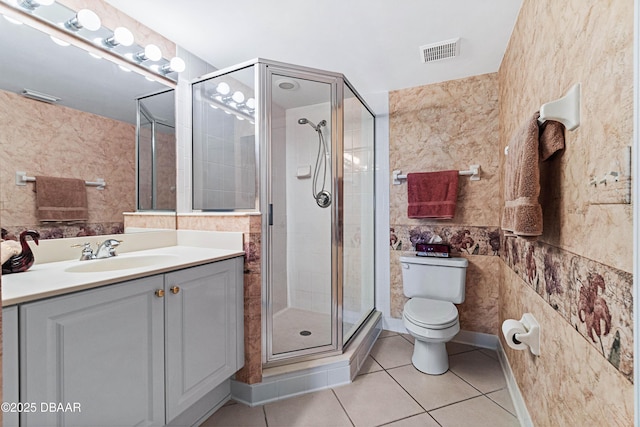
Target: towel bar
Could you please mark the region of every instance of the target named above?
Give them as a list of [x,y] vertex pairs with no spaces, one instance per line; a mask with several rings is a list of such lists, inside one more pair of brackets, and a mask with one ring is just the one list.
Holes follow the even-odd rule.
[[[540,108],[540,116],[537,123],[542,124],[548,120],[555,121],[562,123],[568,131],[572,131],[580,126],[581,114],[580,104],[581,98],[581,84],[576,82],[568,91],[565,96],[557,100],[543,104]],[[506,146],[503,153],[508,156],[509,146]]]
[[[469,170],[463,170],[459,171],[459,176],[470,176],[470,181],[476,181],[480,180],[480,165],[470,165]],[[407,175],[402,173],[400,170],[395,170],[392,172],[393,184],[396,185],[400,185],[403,181],[407,179]]]
[[[35,182],[37,178],[33,177],[27,176],[26,172],[21,171],[17,171],[15,175],[15,179],[16,185],[24,186],[28,182]],[[94,181],[85,181],[85,185],[88,186],[97,187],[98,190],[103,190],[107,184],[103,178],[98,178]]]
[[572,131],[579,127],[581,111],[580,109],[581,89],[581,83],[575,83],[562,98],[543,104],[540,108],[540,117],[537,121],[541,124],[548,120],[556,121],[562,123],[568,131]]

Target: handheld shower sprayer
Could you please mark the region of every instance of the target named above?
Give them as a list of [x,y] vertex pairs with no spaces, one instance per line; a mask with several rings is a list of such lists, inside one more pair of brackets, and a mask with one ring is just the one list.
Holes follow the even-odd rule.
[[[302,125],[309,124],[318,134],[318,150],[312,182],[312,194],[317,203],[321,208],[325,208],[331,205],[331,193],[325,189],[327,177],[327,169],[331,170],[330,163],[330,155],[321,128],[326,126],[327,124],[326,120],[322,120],[316,125],[308,120],[307,118],[300,118],[297,123]],[[318,190],[318,177],[321,167],[323,171],[322,187]]]

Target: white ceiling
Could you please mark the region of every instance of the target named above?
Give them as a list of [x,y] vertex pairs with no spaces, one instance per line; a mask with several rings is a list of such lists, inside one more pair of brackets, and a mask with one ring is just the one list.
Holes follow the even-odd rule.
[[[499,68],[521,5],[520,0],[243,0],[105,0],[109,3],[218,68],[222,68],[258,57],[343,73],[361,94],[382,92],[494,72]],[[424,64],[420,61],[419,46],[461,37],[460,54],[457,58]]]

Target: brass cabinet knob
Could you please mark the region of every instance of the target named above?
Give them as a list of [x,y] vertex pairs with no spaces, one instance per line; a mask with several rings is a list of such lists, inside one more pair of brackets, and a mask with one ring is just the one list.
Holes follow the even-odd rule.
[[166,292],[162,289],[158,289],[155,291],[155,295],[160,298],[164,297],[165,293]]
[[180,287],[178,286],[172,286],[170,289],[170,291],[174,294],[176,294],[180,292]]

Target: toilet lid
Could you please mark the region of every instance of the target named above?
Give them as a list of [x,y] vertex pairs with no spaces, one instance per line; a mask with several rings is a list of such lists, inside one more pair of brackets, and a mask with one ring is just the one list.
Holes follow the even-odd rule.
[[433,329],[443,329],[454,325],[458,320],[458,312],[454,304],[450,302],[419,298],[413,298],[405,304],[403,314],[408,320],[417,325]]

